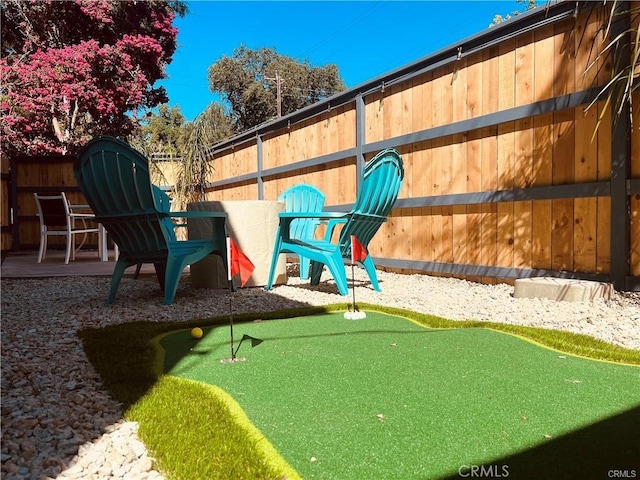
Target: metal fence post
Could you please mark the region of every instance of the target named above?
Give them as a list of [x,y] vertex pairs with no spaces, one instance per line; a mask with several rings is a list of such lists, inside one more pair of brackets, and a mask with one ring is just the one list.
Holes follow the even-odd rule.
[[264,198],[263,170],[263,144],[261,135],[257,134],[256,137],[257,159],[257,182],[258,196],[258,200],[263,200]]
[[[610,233],[611,245],[611,260],[610,272],[611,280],[616,290],[626,290],[627,277],[630,273],[630,204],[627,186],[631,176],[631,132],[630,107],[628,98],[624,95],[621,82],[616,82],[611,94],[614,98],[620,94],[623,98],[623,105],[620,113],[612,112],[611,179],[611,229]],[[618,2],[614,15],[618,18],[612,22],[611,33],[611,39],[620,37],[612,54],[612,77],[625,68],[631,75],[630,26],[629,2]],[[615,108],[615,102],[610,104],[609,108]]]
[[365,164],[362,148],[366,143],[366,135],[365,131],[366,127],[365,118],[365,106],[363,94],[359,94],[355,98],[356,117],[355,121],[356,133],[356,188],[359,193],[362,172],[364,168],[364,162]]

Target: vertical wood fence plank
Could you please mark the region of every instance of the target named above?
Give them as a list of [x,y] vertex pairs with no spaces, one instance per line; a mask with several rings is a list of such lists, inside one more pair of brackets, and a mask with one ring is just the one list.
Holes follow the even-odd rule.
[[[554,34],[553,26],[548,26],[534,31],[534,101],[540,101],[549,98],[553,95],[554,70],[555,65]],[[553,116],[549,114],[533,117],[534,142],[532,160],[532,176],[533,186],[548,186],[553,184],[552,168],[553,160],[552,150],[553,140]],[[538,200],[533,202],[532,209],[532,267],[538,269],[550,269],[552,264],[551,257],[552,231],[552,200]]]
[[[452,209],[452,248],[453,252],[452,256],[453,262],[463,264],[469,264],[468,253],[470,247],[467,229],[467,209],[466,205],[455,205]],[[467,151],[466,134],[453,135],[453,169],[451,187],[452,192],[467,192]]]
[[[502,190],[514,189],[515,165],[514,151],[515,141],[514,122],[508,122],[498,126],[498,188]],[[499,109],[503,110],[515,106],[515,39],[500,44],[499,67]],[[497,261],[499,266],[512,267],[514,262],[514,202],[502,202],[497,205],[498,221],[498,257]]]
[[382,92],[375,92],[365,98],[365,141],[370,142],[379,141],[382,136]]
[[[574,117],[573,109],[554,113],[554,130],[555,144],[553,150],[553,181],[555,185],[569,184],[573,182],[574,169],[575,133],[573,125]],[[552,234],[552,268],[558,270],[571,270],[573,266],[574,241],[573,236],[573,200],[569,199],[552,200],[552,219],[553,223]]]
[[[636,276],[640,276],[640,194],[636,193],[631,196],[630,206],[631,210],[630,243],[630,273]],[[631,164],[631,178],[636,179],[640,179],[640,131],[637,127],[633,129],[631,140],[631,149],[632,153]],[[640,125],[640,108],[633,108],[633,126]],[[640,105],[640,94],[634,94],[633,99],[633,106]]]
[[[514,248],[514,266],[520,268],[532,268],[533,230],[533,201],[527,201],[514,202],[514,230],[513,234]],[[516,131],[515,136],[515,171],[514,188],[527,188],[533,184],[533,161],[532,154],[534,142],[533,138],[532,119],[528,119],[515,122]]]
[[[468,76],[467,59],[463,58],[456,61],[453,66],[453,71],[451,79],[452,89],[452,121],[460,121],[468,119]],[[452,209],[452,261],[456,263],[467,264],[469,245],[467,227],[467,205],[455,205]],[[466,143],[467,133],[453,135],[452,142],[452,152],[451,183],[450,192],[456,192],[467,193],[467,147]]]
[[11,230],[10,208],[11,190],[9,181],[10,177],[10,163],[8,158],[5,154],[0,157],[0,171],[3,175],[0,181],[0,225],[3,231],[0,234],[0,249],[4,252],[12,249],[13,243],[13,236]]
[[[610,237],[611,229],[611,197],[597,197],[597,225],[596,256],[596,271],[603,273],[609,273],[611,264],[611,241]],[[597,137],[598,147],[598,180],[603,181],[608,181],[611,177],[611,145],[612,141],[611,130],[611,109],[607,108],[603,113],[603,106],[598,103],[598,115],[601,120],[601,125],[598,131]]]
[[[535,54],[533,33],[529,32],[516,39],[515,80],[515,105],[525,105],[533,102],[535,97],[534,60]],[[514,146],[515,150],[514,159],[514,187],[525,188],[532,186],[533,182],[533,122],[531,118],[515,121]],[[533,228],[533,201],[514,202],[514,266],[520,268],[531,268],[532,262]]]
[[[574,205],[574,268],[581,272],[594,272],[596,268],[597,207],[597,198],[575,198]],[[595,131],[597,120],[597,109],[591,109],[585,113],[582,108],[576,108],[575,113],[575,156],[576,160],[574,178],[577,183],[593,182],[597,180],[597,143],[591,140]]]
[[[534,186],[547,186],[552,184],[552,165],[553,159],[551,146],[553,141],[552,115],[545,115],[534,118],[534,137],[532,178]],[[551,269],[552,217],[552,200],[541,200],[533,202],[532,209],[533,226],[532,245],[532,267],[539,269]]]
[[[480,129],[468,133],[466,148],[466,192],[482,192],[482,138]],[[483,91],[482,56],[477,54],[468,60],[467,99],[467,118],[473,118],[482,114],[483,102]],[[478,204],[466,206],[468,247],[467,252],[467,262],[472,265],[481,265],[482,233],[482,206]],[[469,276],[467,280],[480,282],[483,278],[476,276]]]
[[[499,64],[498,59],[500,51],[496,45],[482,52],[482,113],[487,114],[499,111]],[[482,160],[481,183],[483,191],[498,190],[497,158],[498,154],[497,139],[497,127],[486,127],[481,130],[481,144]],[[483,265],[497,265],[497,253],[498,249],[497,232],[497,204],[491,203],[481,205],[481,261]],[[482,282],[492,283],[491,277],[483,277]]]

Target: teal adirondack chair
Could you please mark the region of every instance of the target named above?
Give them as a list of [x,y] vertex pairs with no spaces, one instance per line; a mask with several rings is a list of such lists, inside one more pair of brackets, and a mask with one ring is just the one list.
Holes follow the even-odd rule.
[[[325,195],[317,187],[307,184],[297,184],[284,191],[277,200],[285,203],[285,212],[322,212],[324,207]],[[310,239],[314,238],[315,231],[320,222],[318,218],[311,218],[309,219],[296,219],[291,222],[290,229],[290,237],[299,240]],[[300,279],[309,279],[310,259],[299,255],[300,275]]]
[[[210,212],[170,212],[167,194],[151,184],[147,159],[140,153],[125,143],[113,137],[100,137],[90,141],[80,152],[74,166],[74,173],[79,186],[96,217],[112,237],[119,248],[119,256],[113,272],[110,292],[106,303],[113,303],[120,281],[127,267],[153,262],[160,286],[164,293],[164,303],[169,305],[173,302],[182,272],[186,266],[195,263],[211,253],[219,254],[226,266],[226,214]],[[172,218],[208,218],[213,224],[214,238],[206,240],[178,240],[175,233],[175,225]]]
[[[280,222],[276,237],[270,272],[265,290],[272,289],[277,260],[280,254],[291,253],[311,259],[311,285],[319,284],[323,266],[327,266],[336,283],[340,295],[349,295],[344,260],[350,261],[351,253],[351,235],[355,235],[365,249],[382,224],[387,221],[387,216],[396,200],[403,182],[404,172],[401,156],[395,149],[386,149],[378,154],[365,165],[358,194],[353,208],[349,213],[337,212],[308,213],[302,212],[284,212],[279,214]],[[294,238],[291,233],[291,224],[297,219],[328,220],[326,235],[322,240]],[[373,260],[369,254],[362,263],[368,274],[374,289],[380,291],[378,280]],[[337,225],[342,225],[337,243],[332,242],[333,231]]]

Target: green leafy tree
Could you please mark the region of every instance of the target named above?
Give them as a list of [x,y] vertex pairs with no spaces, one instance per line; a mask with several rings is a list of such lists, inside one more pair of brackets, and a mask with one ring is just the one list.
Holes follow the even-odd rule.
[[130,113],[139,109],[151,108],[166,100],[166,91],[161,87],[154,87],[155,82],[164,77],[164,68],[171,60],[176,47],[177,30],[173,25],[174,16],[185,14],[185,2],[152,0],[143,2],[107,0],[32,1],[2,0],[0,6],[2,37],[0,52],[0,124],[3,140],[2,153],[72,153],[93,136],[101,134],[127,135],[135,125]]
[[254,50],[242,45],[229,57],[225,56],[213,64],[209,69],[208,75],[211,91],[220,94],[228,105],[236,133],[260,124],[278,115],[285,115],[324,99],[347,88],[340,77],[337,66],[332,64],[321,67],[311,66],[307,60],[301,62],[293,58],[278,54],[275,49],[265,48]]
[[138,137],[134,141],[139,145],[143,145],[142,150],[145,154],[150,155],[159,153],[171,157],[177,157],[181,156],[185,141],[184,136],[185,122],[185,118],[182,114],[179,106],[171,107],[166,104],[161,104],[158,108],[158,113],[150,112],[145,116],[135,137]]
[[175,208],[182,208],[187,202],[200,200],[203,194],[203,188],[212,170],[212,165],[207,161],[208,149],[213,145],[233,135],[233,125],[221,104],[213,102],[191,122],[186,122],[179,106],[171,107],[166,104],[160,105],[157,112],[150,112],[143,119],[133,135],[129,136],[129,143],[151,160],[154,178],[161,178],[164,170],[162,166],[165,160],[171,160],[179,164],[179,172],[173,194]]

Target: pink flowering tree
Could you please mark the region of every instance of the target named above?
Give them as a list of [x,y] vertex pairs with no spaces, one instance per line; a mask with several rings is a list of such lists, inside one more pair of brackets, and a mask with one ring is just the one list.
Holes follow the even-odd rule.
[[135,124],[133,113],[168,101],[163,87],[154,87],[155,82],[164,77],[165,66],[170,62],[176,47],[177,30],[173,25],[174,16],[185,14],[186,7],[182,1],[56,0],[4,0],[1,5],[2,39],[0,62],[0,102],[1,148],[3,154],[73,153],[91,137],[102,134],[124,136],[130,133]]

